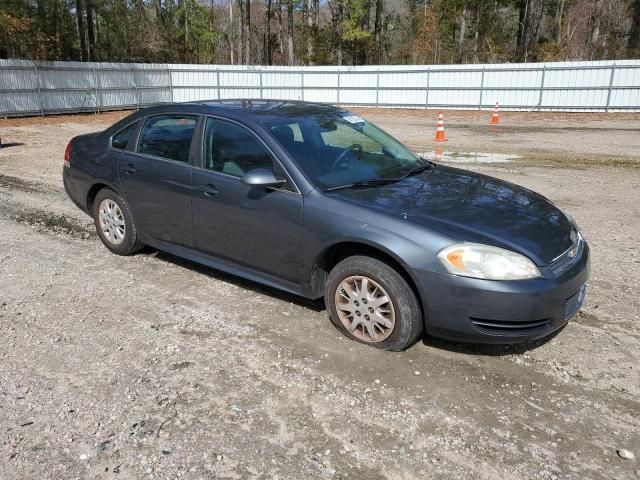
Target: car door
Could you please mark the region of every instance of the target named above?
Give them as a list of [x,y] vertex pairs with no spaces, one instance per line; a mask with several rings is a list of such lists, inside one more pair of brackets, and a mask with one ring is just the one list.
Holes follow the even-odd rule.
[[[245,127],[233,122],[215,118],[207,118],[204,126],[202,156],[202,168],[195,168],[192,178],[192,206],[195,243],[198,249],[209,254],[297,283],[299,278],[301,246],[300,242],[303,199],[274,156],[260,139]],[[277,176],[287,178],[287,182],[282,188],[249,187],[241,182],[241,176],[255,168],[270,168]]]
[[192,152],[192,141],[198,121],[198,115],[166,114],[147,117],[141,128],[135,148],[121,156],[118,163],[118,175],[125,198],[133,214],[137,227],[145,234],[155,239],[187,246],[193,246],[193,231],[191,219],[191,195],[190,186],[193,167],[190,162],[195,153]]

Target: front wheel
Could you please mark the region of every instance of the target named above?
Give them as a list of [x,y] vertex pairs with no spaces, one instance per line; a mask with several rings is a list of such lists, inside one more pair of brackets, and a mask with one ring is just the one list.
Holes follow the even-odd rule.
[[137,251],[142,247],[131,213],[126,203],[117,193],[112,190],[106,188],[99,191],[94,200],[93,207],[93,213],[94,221],[98,235],[105,246],[112,252],[119,255],[128,255]]
[[359,342],[390,351],[401,351],[413,345],[421,336],[423,329],[423,322],[420,306],[411,287],[399,272],[386,263],[375,258],[363,256],[353,256],[343,260],[334,267],[329,274],[325,288],[325,301],[331,322],[346,336]]

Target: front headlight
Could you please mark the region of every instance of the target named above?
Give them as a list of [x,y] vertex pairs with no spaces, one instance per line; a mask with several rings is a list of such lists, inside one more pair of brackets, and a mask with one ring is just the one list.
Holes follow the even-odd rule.
[[468,277],[495,280],[519,280],[540,277],[540,271],[530,259],[520,254],[504,249],[487,245],[470,243],[453,244],[437,253],[440,260],[450,273]]

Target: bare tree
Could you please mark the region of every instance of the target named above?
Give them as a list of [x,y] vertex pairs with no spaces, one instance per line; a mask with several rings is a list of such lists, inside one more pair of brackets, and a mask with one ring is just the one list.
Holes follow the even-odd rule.
[[473,46],[473,54],[474,62],[478,62],[478,53],[479,39],[481,18],[482,6],[480,5],[476,5],[476,16],[474,25]]
[[564,11],[565,7],[565,0],[558,0],[556,7],[555,18],[555,29],[556,43],[561,44],[564,36],[562,34],[563,30],[563,20],[565,13]]
[[284,31],[282,11],[282,0],[277,0],[277,8],[278,24],[279,48],[280,58],[280,62],[282,62],[284,57],[284,45],[285,41],[284,36],[285,35]]
[[317,26],[317,9],[316,11],[317,0],[306,0],[306,4],[307,25],[308,29],[307,38],[307,55],[309,64],[314,64],[315,49],[314,51],[315,41],[315,34]]
[[235,50],[234,41],[234,20],[233,9],[234,1],[232,0],[229,3],[229,20],[228,31],[227,35],[229,47],[230,57],[229,59],[232,66],[235,63],[234,58],[234,48]]
[[244,29],[245,51],[245,64],[250,66],[251,62],[251,0],[246,0],[245,17]]
[[602,14],[602,0],[593,0],[593,7],[590,22],[590,33],[588,39],[589,54],[591,59],[595,55],[598,47],[600,35],[601,20]]
[[633,5],[633,17],[629,40],[629,48],[634,49],[640,49],[640,0],[634,0]]
[[458,17],[457,22],[459,25],[458,38],[457,42],[458,56],[458,62],[461,63],[463,59],[464,53],[465,42],[467,22],[468,10],[467,6],[467,2],[465,0],[462,11]]
[[265,55],[264,55],[267,65],[272,65],[272,61],[271,28],[272,6],[272,0],[267,0],[266,24]]
[[376,0],[374,23],[374,31],[375,47],[376,51],[375,54],[375,60],[379,65],[382,61],[382,42],[382,32],[383,10],[383,0]]
[[243,0],[238,0],[238,40],[237,45],[238,49],[237,60],[237,64],[241,65],[243,61],[243,50],[245,41],[244,36],[245,31],[244,26],[244,9]]
[[84,20],[84,10],[82,0],[76,0],[76,15],[78,31],[79,39],[81,54],[81,60],[85,62],[88,60],[88,55],[86,42]]
[[517,44],[517,53],[520,58],[526,62],[529,56],[531,47],[537,42],[538,38],[540,24],[544,11],[544,0],[520,0],[519,18]]
[[288,65],[292,66],[295,65],[294,42],[294,7],[293,0],[287,0],[287,41],[288,61]]
[[331,10],[334,27],[336,34],[336,62],[339,67],[343,64],[343,48],[344,44],[343,37],[344,3],[343,5],[344,0],[334,0],[333,4],[329,3]]
[[86,13],[88,40],[89,45],[88,52],[88,59],[91,61],[97,61],[96,42],[96,38],[94,18],[94,11],[92,3],[92,0],[86,0]]

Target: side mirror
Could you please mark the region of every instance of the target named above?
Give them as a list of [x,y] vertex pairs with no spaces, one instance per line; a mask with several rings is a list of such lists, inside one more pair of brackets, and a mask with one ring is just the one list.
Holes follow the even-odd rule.
[[246,185],[254,187],[262,187],[266,188],[271,187],[278,187],[284,185],[287,181],[284,179],[277,179],[273,171],[266,168],[257,168],[249,171],[241,178],[241,182]]

